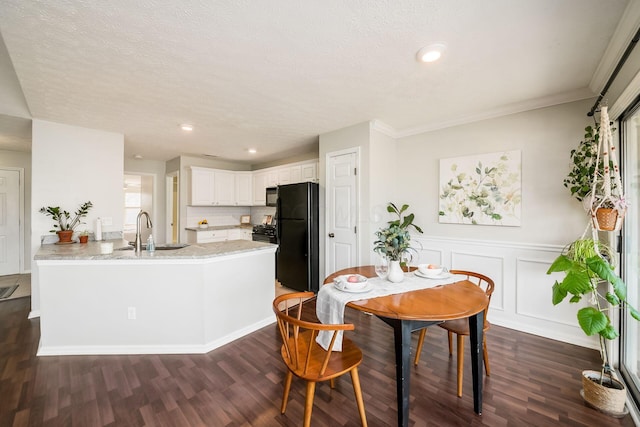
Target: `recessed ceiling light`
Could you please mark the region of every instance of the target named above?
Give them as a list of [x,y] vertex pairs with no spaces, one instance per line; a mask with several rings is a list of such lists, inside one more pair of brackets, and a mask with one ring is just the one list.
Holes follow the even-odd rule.
[[189,124],[181,124],[180,127],[183,131],[189,131],[189,132],[193,130],[193,125]]
[[257,150],[253,148],[249,148],[251,149],[248,149],[248,151],[250,154],[254,154],[258,151]]
[[433,62],[439,60],[446,48],[445,44],[440,43],[435,43],[422,48],[418,51],[416,55],[416,59],[420,62]]

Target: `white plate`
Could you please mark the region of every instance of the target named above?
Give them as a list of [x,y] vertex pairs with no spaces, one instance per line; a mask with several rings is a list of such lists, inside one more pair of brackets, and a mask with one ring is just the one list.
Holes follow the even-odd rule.
[[429,276],[425,275],[418,270],[417,270],[413,273],[417,276],[422,278],[438,280],[447,279],[452,277],[454,276],[450,273],[443,273],[437,276]]
[[367,283],[363,288],[353,289],[343,288],[338,285],[334,283],[334,287],[338,290],[343,292],[352,293],[361,293],[368,292],[373,289],[372,288],[371,284]]

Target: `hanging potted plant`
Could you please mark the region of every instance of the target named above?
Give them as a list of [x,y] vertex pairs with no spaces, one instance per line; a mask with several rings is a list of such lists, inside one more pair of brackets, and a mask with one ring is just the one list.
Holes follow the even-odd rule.
[[412,258],[415,249],[411,247],[410,240],[409,227],[413,227],[417,232],[422,233],[422,229],[413,223],[414,217],[413,213],[407,215],[403,217],[403,213],[410,207],[405,203],[399,210],[394,203],[390,203],[387,207],[387,211],[398,216],[398,219],[394,220],[388,222],[388,227],[382,228],[375,233],[377,239],[374,243],[374,252],[384,256],[389,260],[389,269],[387,279],[393,282],[400,282],[404,279],[404,274],[401,267],[401,263],[409,262]]
[[60,244],[72,243],[72,237],[74,229],[81,224],[81,218],[85,217],[92,206],[91,201],[87,201],[76,210],[73,217],[71,215],[68,211],[61,210],[59,206],[51,207],[42,207],[39,212],[51,217],[54,221],[53,229],[49,232],[57,232]]
[[602,365],[600,371],[583,370],[583,397],[587,403],[606,413],[614,416],[623,414],[626,397],[625,385],[613,377],[613,369],[610,363],[607,350],[607,341],[617,338],[619,334],[607,314],[609,307],[619,308],[625,305],[634,319],[640,320],[640,313],[627,302],[626,285],[615,272],[612,263],[613,253],[608,246],[592,239],[581,238],[571,243],[553,263],[546,274],[560,272],[565,274],[563,281],[556,281],[553,286],[552,303],[557,305],[570,295],[569,303],[578,303],[585,297],[589,300],[589,305],[578,310],[577,314],[578,324],[585,334],[589,336],[598,335]]
[[600,124],[595,129],[591,126],[585,127],[585,135],[578,148],[571,151],[572,168],[563,183],[577,200],[582,202],[585,209],[590,214],[592,223],[594,228],[601,231],[620,231],[626,212],[628,202],[624,195],[609,121],[607,107],[602,107]]

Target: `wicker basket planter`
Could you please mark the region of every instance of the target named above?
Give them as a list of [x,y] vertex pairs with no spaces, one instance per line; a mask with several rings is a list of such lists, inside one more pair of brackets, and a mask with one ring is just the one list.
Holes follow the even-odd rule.
[[621,229],[624,218],[626,211],[621,211],[611,208],[598,208],[595,213],[595,215],[592,215],[593,225],[597,230],[604,231],[618,231]]
[[616,416],[622,416],[625,414],[626,388],[620,381],[607,376],[601,386],[600,381],[601,372],[589,370],[582,371],[583,397],[587,404],[609,415]]

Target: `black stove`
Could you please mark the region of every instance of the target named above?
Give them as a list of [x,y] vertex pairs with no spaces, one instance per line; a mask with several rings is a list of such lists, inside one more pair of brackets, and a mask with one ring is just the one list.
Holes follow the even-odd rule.
[[260,225],[256,225],[253,227],[252,240],[255,241],[261,241],[271,243],[277,243],[276,232],[276,226],[272,225],[266,225],[262,224]]

